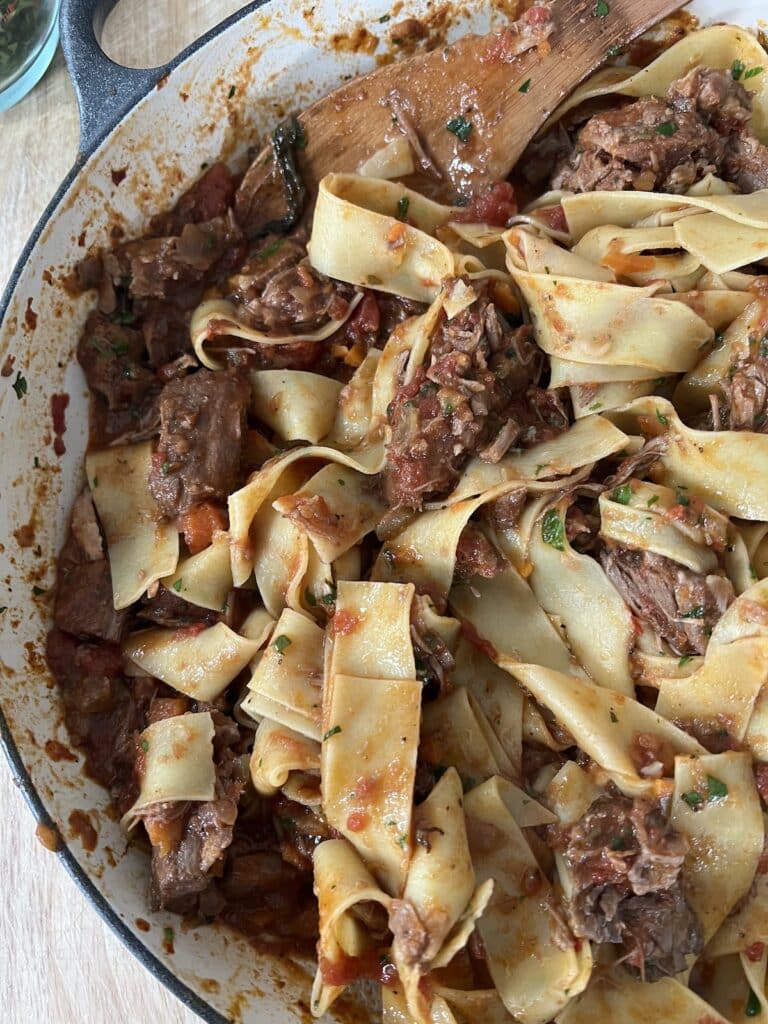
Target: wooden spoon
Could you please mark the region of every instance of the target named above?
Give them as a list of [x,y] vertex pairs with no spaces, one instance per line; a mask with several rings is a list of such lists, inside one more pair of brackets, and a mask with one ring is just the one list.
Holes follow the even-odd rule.
[[[351,172],[404,129],[397,112],[406,110],[437,170],[428,188],[430,195],[449,201],[481,184],[505,179],[535,133],[564,97],[603,62],[611,49],[625,46],[651,26],[683,5],[679,0],[553,0],[554,29],[545,45],[505,61],[499,58],[500,34],[466,36],[449,46],[388,65],[348,83],[316,102],[300,116],[308,144],[299,157],[300,170],[310,193],[323,176],[332,171]],[[459,118],[458,136],[445,127]]]

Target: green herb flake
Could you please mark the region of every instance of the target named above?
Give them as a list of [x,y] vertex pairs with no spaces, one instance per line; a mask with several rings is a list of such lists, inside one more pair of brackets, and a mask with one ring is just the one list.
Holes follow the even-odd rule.
[[281,655],[292,642],[291,638],[286,635],[282,634],[276,638],[272,645]]
[[323,737],[323,742],[327,741],[334,736],[342,732],[342,727],[339,725],[335,725],[326,732]]
[[731,66],[731,75],[734,81],[739,81],[744,73],[745,71],[745,64],[741,60],[735,59]]
[[408,196],[403,196],[397,201],[396,216],[399,221],[405,221],[407,217],[410,204],[410,200]]
[[750,79],[759,75],[763,73],[764,69],[762,66],[758,66],[749,69],[745,72],[744,77],[745,80]]
[[228,99],[229,99],[233,98],[236,92],[236,87],[233,85],[231,85],[228,94]]
[[[136,314],[128,310],[124,310],[113,313],[111,318],[114,323],[121,325],[130,325],[134,323],[136,319]],[[127,353],[127,344],[121,343],[125,346],[125,350]],[[113,345],[113,349],[117,348]]]
[[594,10],[594,16],[600,18],[606,17],[610,12],[610,7],[606,0],[597,0]]
[[669,422],[668,417],[665,415],[657,408],[656,411],[656,415],[657,419],[662,426],[667,426]]
[[405,848],[407,844],[407,836],[404,834],[402,834],[397,837],[397,842],[401,849]]
[[615,57],[619,56],[623,51],[623,48],[619,45],[612,45],[608,50],[606,54],[607,58]]
[[173,583],[173,588],[177,593],[181,591],[183,583],[183,580],[180,578]]
[[40,596],[45,594],[46,590],[36,585],[32,586],[33,596]]
[[170,469],[170,464],[168,461],[164,461],[161,466],[161,471],[164,476],[169,474]]
[[610,721],[614,724],[618,723],[619,719],[612,708],[610,711]]
[[692,656],[688,655],[681,657],[678,662],[678,668],[682,668],[692,660]]
[[676,496],[676,500],[679,505],[686,507],[690,506],[690,499],[685,495],[680,492],[678,492]]
[[681,613],[681,617],[685,619],[703,619],[705,614],[705,609],[703,605],[698,605],[686,612]]
[[305,591],[305,600],[308,606],[313,607],[317,606],[317,599],[314,593],[308,588]]
[[660,124],[656,129],[656,133],[666,137],[672,137],[678,130],[678,125],[671,121],[667,121]]
[[560,551],[564,551],[565,532],[564,527],[564,522],[556,508],[551,508],[546,513],[542,522],[541,532],[543,541],[550,546]]
[[647,507],[651,507],[659,501],[659,495],[652,495],[646,502]]
[[532,80],[529,78],[522,83],[518,90],[521,94],[527,94],[530,89]]
[[174,929],[171,927],[165,927],[163,930],[163,940],[166,945],[172,946],[174,941]]
[[596,402],[588,407],[588,411],[595,412],[599,411],[602,407],[603,403],[599,402]]
[[0,614],[6,613],[8,606],[0,606]]
[[632,494],[632,490],[629,483],[626,483],[614,489],[610,496],[611,501],[624,505],[628,505],[630,502]]
[[745,1015],[748,1017],[754,1017],[761,1014],[761,1005],[758,997],[750,986],[749,995],[745,1009]]
[[280,249],[283,244],[283,239],[277,239],[255,255],[258,260],[266,260]]
[[149,743],[146,739],[142,739],[140,745],[143,752],[148,752],[149,748]]
[[386,23],[390,21],[391,15],[389,14],[385,14],[378,18],[378,22],[382,24]]
[[443,414],[447,416],[452,414],[454,410],[453,404],[449,402],[445,402],[442,408]]
[[688,804],[689,807],[694,808],[699,806],[704,802],[702,797],[696,790],[691,790],[681,795],[681,799]]
[[728,788],[726,784],[719,779],[707,774],[707,784],[709,799],[714,800],[724,799],[728,794]]
[[335,586],[331,586],[328,592],[321,596],[320,599],[321,603],[325,605],[330,605],[335,603],[337,595],[337,589]]
[[17,399],[21,400],[23,396],[27,394],[28,388],[28,384],[26,379],[19,371],[17,374],[16,379],[12,385],[13,389],[16,394]]
[[466,143],[471,135],[473,126],[467,119],[460,115],[449,120],[446,124],[446,129],[457,137],[461,142]]

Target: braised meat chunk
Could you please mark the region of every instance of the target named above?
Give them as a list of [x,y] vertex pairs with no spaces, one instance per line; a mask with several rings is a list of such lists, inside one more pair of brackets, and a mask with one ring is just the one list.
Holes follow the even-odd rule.
[[209,887],[214,875],[222,873],[223,854],[232,842],[233,828],[237,817],[238,803],[245,782],[239,750],[240,737],[237,725],[221,713],[214,711],[214,757],[216,773],[215,795],[212,801],[156,804],[147,808],[141,815],[153,848],[152,861],[152,904],[155,909],[167,908],[182,912],[194,910],[197,896]]
[[536,346],[530,326],[511,329],[488,296],[483,295],[452,319],[443,319],[432,340],[427,369],[420,368],[409,383],[400,386],[387,412],[392,431],[384,474],[384,493],[391,507],[421,508],[423,501],[448,494],[470,456],[474,454],[495,463],[513,446],[527,447],[555,436],[569,427],[569,416],[560,393],[540,388],[545,361],[544,353]]
[[101,313],[94,311],[89,316],[78,345],[77,356],[85,374],[89,388],[102,396],[111,410],[136,408],[148,394],[158,387],[154,374],[144,361],[146,351],[142,333],[130,327],[117,324]]
[[560,834],[554,836],[555,845],[560,846],[572,875],[574,892],[567,906],[573,934],[599,943],[620,945],[622,959],[649,982],[684,970],[688,954],[700,952],[703,945],[702,926],[686,899],[681,872],[688,845],[684,838],[666,825],[665,816],[659,806],[639,798],[634,800],[618,795],[601,797],[592,804],[585,816],[567,831],[565,838]]
[[662,640],[666,641],[676,654],[703,654],[714,626],[735,597],[731,582],[724,576],[712,574],[706,576],[697,573],[668,558],[649,551],[632,550],[612,543],[601,550],[600,559],[609,578],[626,602],[634,615],[653,629]]
[[104,549],[99,525],[89,491],[84,490],[74,504],[70,534],[60,555],[54,609],[54,622],[59,629],[79,637],[98,639],[117,644],[123,637],[127,626],[128,610],[115,611],[110,568]]
[[559,163],[552,178],[552,187],[578,192],[601,190],[652,190],[682,194],[708,173],[724,175],[746,193],[752,191],[768,178],[768,151],[750,134],[748,127],[752,105],[750,94],[729,72],[698,67],[670,85],[666,98],[646,97],[592,117],[580,131],[573,151]]
[[172,381],[164,388],[160,398],[161,433],[149,480],[150,489],[162,512],[169,517],[176,517],[206,499],[224,500],[237,486],[240,468],[240,459],[249,391],[246,380],[229,372],[212,372],[204,369],[185,378]]

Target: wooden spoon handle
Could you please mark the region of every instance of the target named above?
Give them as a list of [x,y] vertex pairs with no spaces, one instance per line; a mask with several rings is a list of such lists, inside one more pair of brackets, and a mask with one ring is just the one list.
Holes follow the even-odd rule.
[[[535,133],[559,102],[604,61],[612,48],[624,46],[662,18],[682,6],[680,0],[555,0],[552,8],[555,27],[548,41],[548,53],[533,49],[508,62],[491,58],[498,36],[465,36],[452,45],[385,66],[345,85],[315,103],[301,117],[308,141],[299,164],[309,190],[330,171],[355,171],[360,163],[398,134],[397,114],[390,99],[394,89],[400,104],[404,104],[442,177],[428,191],[448,201],[480,184],[505,178]],[[445,125],[461,116],[472,127],[456,136]]]

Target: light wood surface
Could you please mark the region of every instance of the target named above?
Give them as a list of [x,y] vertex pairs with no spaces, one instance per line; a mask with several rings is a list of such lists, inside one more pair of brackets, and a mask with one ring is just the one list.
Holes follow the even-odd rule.
[[[145,971],[103,923],[56,860],[34,837],[35,824],[0,754],[0,878],[3,894],[0,903],[0,1018],[8,1024],[119,1024],[138,1021],[154,1024],[192,1024],[199,1020]],[[0,292],[37,218],[75,157],[78,139],[77,109],[60,52],[42,82],[17,107],[0,115],[4,172],[0,177]],[[168,60],[193,39],[242,5],[232,0],[124,0],[109,18],[105,32],[105,47],[112,58],[131,66],[153,66]]]

